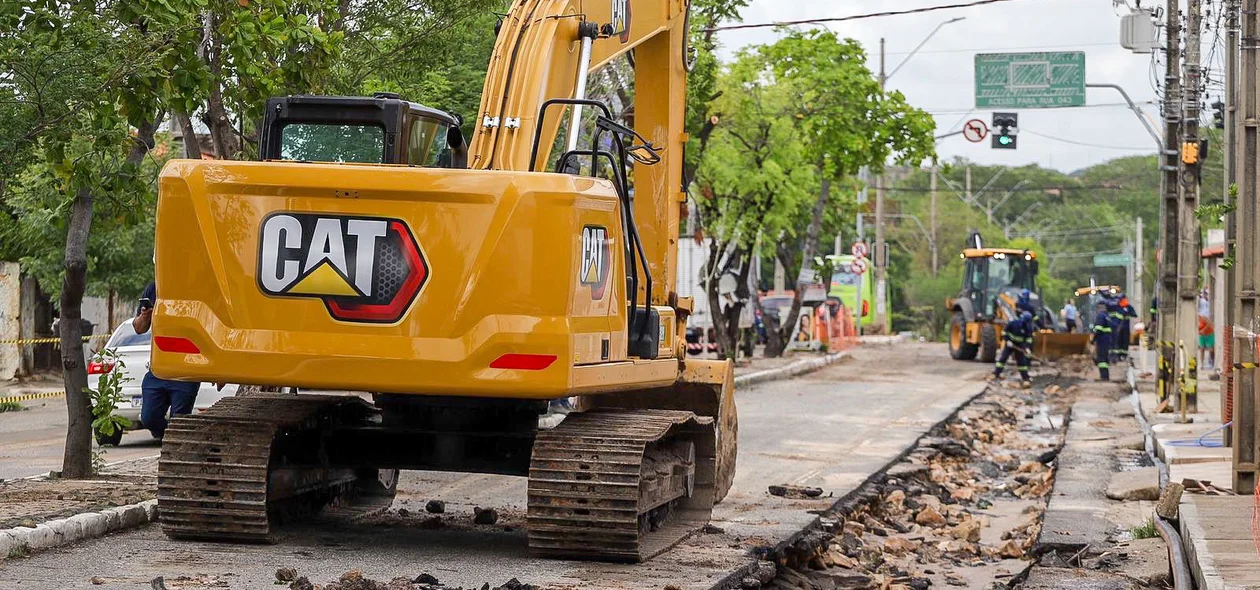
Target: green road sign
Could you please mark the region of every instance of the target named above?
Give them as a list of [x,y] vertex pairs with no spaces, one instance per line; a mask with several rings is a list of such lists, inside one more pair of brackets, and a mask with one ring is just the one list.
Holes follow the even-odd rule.
[[1127,254],[1096,254],[1093,259],[1095,267],[1126,267],[1131,264],[1132,260],[1131,256]]
[[1081,52],[1036,52],[1027,53],[976,54],[975,59],[975,91],[976,108],[1047,108],[1085,106],[1085,54]]

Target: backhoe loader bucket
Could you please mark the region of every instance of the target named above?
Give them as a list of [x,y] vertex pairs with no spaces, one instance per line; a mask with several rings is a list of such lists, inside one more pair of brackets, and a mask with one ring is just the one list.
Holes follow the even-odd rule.
[[1035,333],[1034,338],[1033,354],[1039,358],[1049,360],[1057,359],[1063,357],[1088,353],[1089,335],[1081,333],[1059,333],[1046,331]]

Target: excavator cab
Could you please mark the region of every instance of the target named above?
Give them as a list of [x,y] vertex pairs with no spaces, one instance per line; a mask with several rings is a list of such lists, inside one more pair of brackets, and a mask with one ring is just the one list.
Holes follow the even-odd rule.
[[396,164],[434,168],[467,168],[467,148],[458,117],[417,103],[403,100],[394,93],[378,93],[370,97],[317,96],[287,96],[268,99],[261,135],[260,160],[333,163]]

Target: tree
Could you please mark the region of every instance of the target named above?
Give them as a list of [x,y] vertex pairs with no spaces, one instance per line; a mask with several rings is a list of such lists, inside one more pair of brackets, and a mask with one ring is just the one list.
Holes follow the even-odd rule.
[[483,83],[495,40],[497,14],[507,9],[508,0],[342,0],[338,24],[344,31],[345,38],[340,58],[334,64],[330,82],[335,92],[353,95],[365,95],[381,91],[395,92],[408,99],[464,117],[469,137],[479,107]]
[[[933,122],[929,114],[909,106],[900,92],[885,92],[865,65],[865,54],[857,41],[840,39],[831,32],[790,32],[774,44],[744,49],[718,80],[719,98],[712,103],[721,114],[695,176],[706,198],[698,206],[706,234],[712,238],[710,277],[731,267],[743,270],[746,265],[730,263],[751,256],[753,244],[762,239],[792,276],[807,277],[827,218],[838,219],[838,211],[852,210],[853,202],[837,202],[832,185],[849,181],[863,166],[881,167],[890,156],[898,163],[917,163],[933,154]],[[797,285],[793,304],[777,326],[769,314],[767,332],[773,332],[766,354],[780,355],[797,317],[807,281]],[[726,308],[725,318],[714,313],[720,344],[728,351],[738,329],[728,319],[737,317],[743,303],[738,300]]]
[[139,171],[163,116],[159,97],[145,89],[155,87],[171,57],[172,41],[180,35],[181,14],[194,8],[190,2],[99,2],[55,3],[27,0],[6,5],[3,24],[14,33],[0,37],[0,77],[5,88],[4,114],[18,121],[21,128],[8,128],[0,145],[1,161],[19,162],[23,168],[14,166],[0,170],[7,186],[21,168],[34,172],[21,187],[8,191],[32,199],[45,199],[44,207],[66,221],[63,264],[64,279],[60,293],[60,335],[69,422],[62,470],[66,477],[81,477],[91,474],[91,412],[83,354],[80,306],[87,287],[88,250],[94,213],[100,204],[120,210],[134,209],[136,197],[149,189]]
[[233,159],[252,156],[257,151],[257,127],[266,98],[289,93],[319,93],[327,86],[329,72],[341,49],[344,32],[328,26],[345,21],[338,0],[198,0],[195,6],[185,6],[177,15],[186,26],[179,29],[170,56],[170,76],[162,85],[144,89],[170,96],[173,116],[185,138],[185,157],[200,158],[201,146],[190,138],[196,137],[192,117],[199,112],[199,121],[209,130],[211,150],[220,158]]
[[[714,109],[731,115],[721,117],[721,125],[716,125],[696,174],[696,211],[699,225],[710,240],[704,281],[721,353],[734,356],[738,334],[738,319],[751,295],[748,288],[755,250],[760,239],[774,240],[787,230],[789,220],[802,203],[810,199],[818,185],[817,170],[806,162],[806,147],[800,139],[798,120],[793,114],[797,92],[787,84],[766,84],[761,81],[763,63],[757,53],[745,51],[730,65],[719,82],[720,95]],[[721,293],[722,278],[727,275],[734,277],[725,281],[735,289]]]

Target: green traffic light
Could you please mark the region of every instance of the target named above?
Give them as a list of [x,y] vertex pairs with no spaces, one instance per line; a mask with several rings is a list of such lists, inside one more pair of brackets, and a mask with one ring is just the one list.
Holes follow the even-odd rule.
[[998,141],[1001,145],[1009,145],[1013,142],[1013,138],[1009,136],[999,136]]

